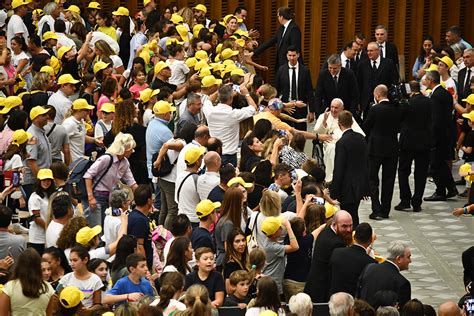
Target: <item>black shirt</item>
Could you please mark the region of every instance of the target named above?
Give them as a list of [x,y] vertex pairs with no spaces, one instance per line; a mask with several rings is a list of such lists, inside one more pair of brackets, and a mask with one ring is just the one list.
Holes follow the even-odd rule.
[[242,303],[247,304],[250,302],[250,298],[246,296],[243,300],[242,300],[238,298],[234,295],[233,294],[228,296],[225,299],[223,306],[237,306]]
[[198,227],[192,230],[191,241],[193,249],[197,249],[201,247],[206,247],[211,248],[214,253],[215,251],[215,247],[213,239],[209,231],[206,229],[202,227]]
[[[467,147],[472,147],[474,151],[474,131],[470,130],[467,134],[464,141],[464,146]],[[466,162],[470,162],[474,161],[474,152],[473,152],[469,154],[468,153],[464,153],[463,157],[465,161]]]
[[173,92],[175,92],[177,90],[177,86],[176,85],[165,82],[158,78],[155,78],[152,83],[151,86],[152,89],[160,89],[164,87],[170,88],[169,89]]
[[298,244],[299,246],[299,250],[295,252],[287,254],[287,263],[284,276],[284,279],[290,279],[299,282],[305,282],[307,278],[311,265],[314,236],[311,234],[301,237],[297,237]]
[[240,270],[244,270],[242,268],[237,262],[233,261],[229,261],[223,265],[223,272],[224,280],[227,279],[229,279],[232,272]]
[[191,285],[198,284],[204,285],[207,289],[209,293],[209,299],[214,302],[215,298],[215,292],[224,292],[225,288],[224,281],[221,274],[213,270],[209,275],[207,279],[203,280],[200,279],[196,270],[186,275],[185,290],[187,290]]
[[223,202],[225,192],[219,185],[212,189],[207,198],[213,202]]

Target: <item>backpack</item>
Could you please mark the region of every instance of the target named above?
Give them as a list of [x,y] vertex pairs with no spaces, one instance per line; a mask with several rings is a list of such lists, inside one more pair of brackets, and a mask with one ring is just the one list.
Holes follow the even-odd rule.
[[[178,157],[176,158],[174,162],[171,162],[167,154],[165,154],[162,159],[160,168],[158,171],[152,164],[152,172],[153,176],[158,177],[162,177],[167,175],[171,173],[173,168],[176,163],[178,159]],[[159,154],[159,152],[156,153],[152,155],[152,163],[156,161]]]
[[[87,193],[84,176],[87,171],[95,161],[92,160],[92,158],[79,158],[73,162],[72,162],[70,170],[68,175],[67,184],[71,189],[71,193],[72,197],[79,200],[83,200],[87,199]],[[101,181],[103,177],[107,174],[113,162],[113,157],[109,154],[104,154],[109,156],[110,160],[108,166],[98,179],[96,182],[94,179],[93,191]]]

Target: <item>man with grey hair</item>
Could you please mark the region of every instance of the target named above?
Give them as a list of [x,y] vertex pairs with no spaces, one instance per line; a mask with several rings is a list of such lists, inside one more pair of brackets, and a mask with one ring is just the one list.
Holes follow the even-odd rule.
[[383,25],[378,25],[375,29],[375,36],[377,44],[379,48],[381,57],[391,59],[395,65],[397,70],[399,69],[399,64],[398,51],[396,45],[387,41],[388,35],[387,28]]
[[195,124],[196,126],[199,125],[199,118],[198,116],[201,111],[202,105],[201,96],[195,93],[190,93],[187,97],[186,109],[184,111],[181,115],[177,123],[177,132],[179,133],[184,125],[187,123]]
[[354,298],[349,293],[339,292],[334,294],[330,297],[329,304],[329,314],[332,316],[350,316],[354,315]]
[[388,255],[386,261],[380,264],[370,264],[361,275],[356,296],[366,301],[374,307],[375,301],[376,293],[380,291],[392,291],[398,294],[398,302],[401,309],[405,303],[411,299],[411,287],[410,283],[400,272],[408,269],[411,259],[411,251],[407,244],[401,241],[392,241],[387,249]]
[[474,48],[466,48],[463,53],[463,62],[465,66],[463,69],[459,70],[458,75],[458,84],[457,89],[458,99],[461,98],[461,100],[467,98],[471,93],[471,78],[474,77]]
[[341,59],[340,55],[334,54],[328,58],[326,69],[322,69],[318,77],[315,92],[315,107],[318,114],[320,114],[330,107],[332,100],[336,98],[340,98],[347,109],[357,118],[356,113],[358,112],[359,96],[359,90],[354,72],[341,66]]
[[[334,98],[331,102],[330,107],[322,114],[318,118],[315,125],[314,130],[319,136],[319,140],[323,140],[327,137],[328,139],[323,142],[324,163],[326,175],[325,181],[328,183],[332,182],[334,166],[335,152],[336,143],[341,137],[343,133],[339,126],[338,116],[344,109],[344,104],[342,99],[338,98]],[[354,119],[352,125],[350,128],[365,137],[365,134],[356,121]]]

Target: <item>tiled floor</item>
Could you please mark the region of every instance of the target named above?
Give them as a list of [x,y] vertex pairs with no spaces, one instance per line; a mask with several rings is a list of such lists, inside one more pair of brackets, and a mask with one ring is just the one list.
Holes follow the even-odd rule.
[[[363,202],[359,211],[361,221],[368,221],[376,231],[377,237],[375,244],[376,250],[385,256],[388,243],[396,239],[406,241],[410,245],[412,253],[412,260],[409,271],[403,272],[406,277],[410,280],[412,288],[412,298],[418,298],[424,303],[433,305],[437,308],[439,304],[447,300],[457,301],[464,293],[462,278],[462,270],[461,255],[463,251],[473,245],[474,223],[474,218],[470,216],[455,217],[451,214],[452,208],[463,206],[466,199],[457,198],[446,202],[424,202],[422,206],[423,210],[419,213],[394,211],[392,207],[389,219],[380,221],[369,220],[368,216],[371,212],[370,207],[370,202]],[[399,200],[398,183],[396,182],[392,206],[398,205]],[[435,188],[433,183],[428,181],[425,196],[431,195]],[[460,192],[465,188],[459,187]]]

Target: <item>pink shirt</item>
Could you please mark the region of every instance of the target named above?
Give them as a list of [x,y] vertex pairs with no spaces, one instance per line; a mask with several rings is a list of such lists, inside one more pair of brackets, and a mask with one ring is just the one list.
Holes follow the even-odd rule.
[[[121,178],[129,186],[133,186],[136,182],[130,169],[130,165],[128,159],[126,158],[119,160],[116,155],[112,155],[113,159],[113,162],[110,168],[102,179],[100,183],[97,184],[95,191],[112,192],[115,186]],[[105,154],[104,154],[95,161],[87,171],[84,175],[84,179],[91,179],[98,180],[106,170],[110,162],[110,156]]]
[[14,132],[7,126],[6,125],[4,129],[0,134],[0,155],[3,155],[9,146],[11,142],[12,136]]
[[129,90],[131,92],[133,100],[134,99],[139,99],[140,95],[140,92],[149,87],[148,84],[144,83],[146,84],[140,85],[135,84],[130,87]]

